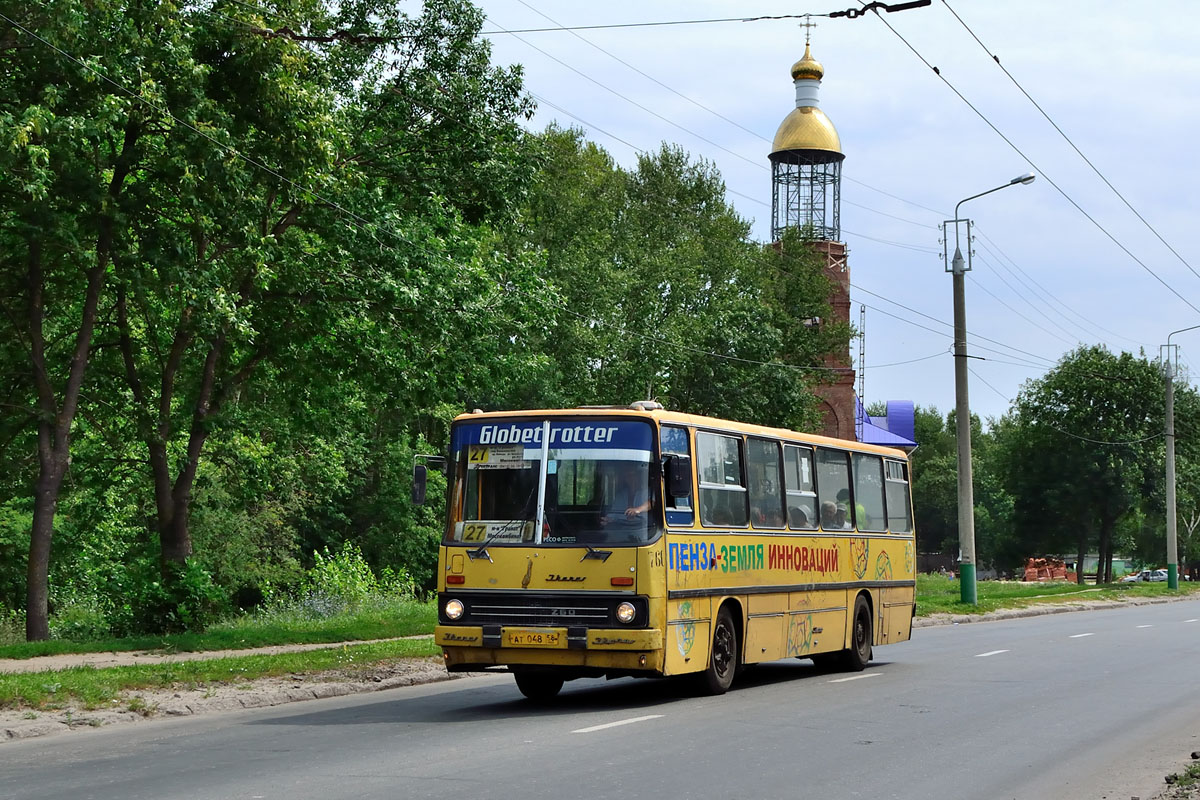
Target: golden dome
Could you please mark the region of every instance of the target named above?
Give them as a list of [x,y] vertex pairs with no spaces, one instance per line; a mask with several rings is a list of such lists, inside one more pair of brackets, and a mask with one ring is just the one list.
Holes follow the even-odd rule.
[[792,150],[823,150],[841,154],[840,139],[834,125],[821,109],[811,106],[795,108],[783,121],[776,132],[772,147],[772,154]]
[[809,46],[806,42],[806,48],[804,56],[791,67],[791,74],[793,79],[808,79],[819,80],[823,77],[824,73],[823,65],[812,57]]

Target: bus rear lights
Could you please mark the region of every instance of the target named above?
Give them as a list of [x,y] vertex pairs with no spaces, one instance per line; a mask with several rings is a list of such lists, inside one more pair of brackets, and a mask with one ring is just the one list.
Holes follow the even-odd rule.
[[452,599],[447,601],[444,607],[444,613],[447,619],[452,620],[458,620],[463,616],[464,610],[464,604],[459,599]]
[[633,586],[635,580],[631,577],[614,577],[610,579],[610,584],[613,586]]
[[636,608],[631,602],[622,602],[616,608],[616,616],[619,622],[623,624],[628,624],[632,622],[636,615]]
[[465,576],[461,575],[448,575],[446,578],[446,583],[460,585],[465,583]]

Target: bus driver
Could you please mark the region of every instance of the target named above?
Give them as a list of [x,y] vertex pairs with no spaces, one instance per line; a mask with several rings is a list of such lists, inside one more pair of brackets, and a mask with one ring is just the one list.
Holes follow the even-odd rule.
[[600,523],[602,527],[621,527],[630,523],[641,524],[635,520],[650,509],[650,503],[648,487],[644,479],[639,479],[641,470],[634,463],[623,462],[618,467],[610,496],[606,497],[601,509]]

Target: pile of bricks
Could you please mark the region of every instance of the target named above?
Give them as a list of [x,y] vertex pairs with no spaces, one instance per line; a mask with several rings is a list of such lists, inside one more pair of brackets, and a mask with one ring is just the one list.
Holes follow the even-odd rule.
[[1026,561],[1023,580],[1028,582],[1058,580],[1068,580],[1071,576],[1062,560],[1053,558],[1031,558]]

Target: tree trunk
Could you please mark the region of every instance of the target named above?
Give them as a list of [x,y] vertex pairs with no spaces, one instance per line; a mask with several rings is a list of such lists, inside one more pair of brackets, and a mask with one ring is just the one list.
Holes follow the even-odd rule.
[[1076,578],[1078,586],[1086,583],[1084,570],[1087,551],[1088,532],[1086,528],[1082,528],[1079,533],[1078,548],[1076,564]]
[[224,337],[218,337],[211,345],[203,367],[200,386],[194,410],[185,461],[172,487],[170,497],[171,512],[169,520],[159,520],[162,564],[165,570],[169,564],[182,565],[192,553],[189,523],[189,514],[191,495],[201,453],[208,434],[209,418],[217,410],[213,400],[213,392],[218,364],[222,355]]
[[53,462],[41,466],[35,489],[35,501],[27,573],[26,637],[28,641],[41,641],[49,638],[48,617],[48,571],[54,519],[63,470],[55,470]]
[[79,327],[60,406],[51,382],[47,364],[44,325],[44,301],[45,279],[41,257],[41,242],[33,237],[29,241],[29,308],[28,327],[32,373],[38,395],[39,419],[38,441],[39,473],[35,485],[35,502],[27,574],[26,638],[30,641],[48,640],[48,574],[54,521],[61,485],[70,461],[70,436],[91,344],[98,304],[111,248],[111,225],[102,222],[97,248],[97,265],[87,272],[87,286]]
[[1112,577],[1112,545],[1115,522],[1107,514],[1101,518],[1099,557],[1097,568],[1097,584],[1106,583],[1111,583]]

